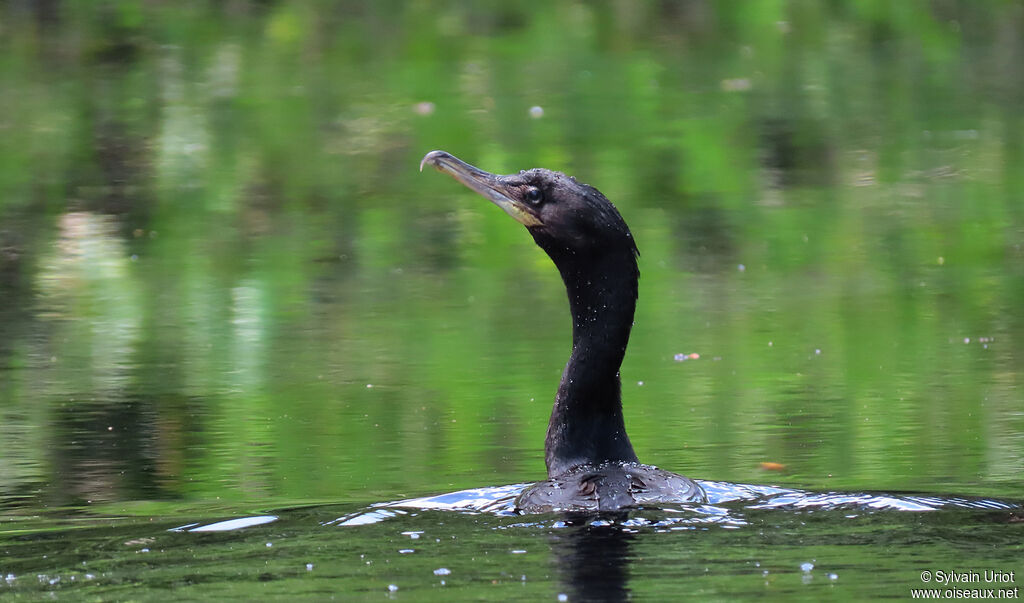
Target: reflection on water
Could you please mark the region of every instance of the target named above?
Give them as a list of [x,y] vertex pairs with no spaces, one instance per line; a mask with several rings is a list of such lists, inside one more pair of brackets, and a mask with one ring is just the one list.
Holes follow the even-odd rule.
[[[640,306],[622,373],[627,427],[641,459],[715,484],[778,483],[780,492],[757,500],[784,510],[727,507],[730,522],[763,514],[806,547],[748,554],[775,536],[722,526],[705,542],[629,539],[601,544],[613,558],[646,557],[665,565],[634,564],[621,574],[634,595],[658,598],[687,587],[657,572],[680,564],[711,593],[761,592],[766,581],[800,595],[802,571],[774,583],[747,564],[777,556],[791,570],[834,542],[857,542],[860,525],[800,526],[805,510],[835,519],[827,504],[936,506],[931,497],[812,493],[909,491],[1020,500],[1024,462],[1024,144],[1024,14],[1016,3],[633,3],[628,6],[535,1],[505,5],[404,6],[234,2],[179,6],[123,0],[78,6],[58,1],[3,4],[0,103],[0,549],[13,551],[8,572],[70,579],[82,561],[106,566],[105,596],[121,598],[158,548],[123,545],[146,533],[175,555],[148,577],[164,586],[207,581],[213,597],[231,590],[235,575],[263,581],[265,592],[322,594],[298,551],[270,570],[224,565],[235,545],[267,555],[265,534],[289,534],[353,563],[337,570],[345,587],[376,596],[397,578],[358,559],[357,545],[441,587],[416,555],[391,556],[392,526],[412,529],[422,508],[378,507],[393,518],[347,531],[348,544],[295,526],[296,515],[236,532],[150,534],[149,517],[164,530],[205,518],[260,517],[279,507],[332,502],[345,508],[310,519],[311,526],[363,511],[369,503],[543,478],[543,433],[570,339],[565,294],[554,268],[523,231],[487,203],[415,170],[425,151],[443,147],[498,173],[544,165],[596,186],[618,205],[641,249]],[[976,562],[1003,560],[982,550],[971,529],[994,543],[1016,535],[945,510],[901,515],[867,541],[898,545],[892,571],[914,575],[923,556],[953,563],[939,545],[961,538]],[[460,571],[484,584],[514,578],[524,597],[551,598],[550,583],[530,583],[555,562],[523,555],[499,570],[471,564],[498,541],[482,538],[448,550]],[[66,522],[78,516],[121,519],[80,531],[79,556],[50,557]],[[880,562],[865,555],[846,576],[876,579]],[[905,594],[896,578],[849,596]],[[459,515],[457,536],[472,540],[479,527]],[[548,547],[545,534],[521,534],[523,548]],[[482,514],[485,529],[518,519]],[[913,534],[914,546],[899,550],[899,537]]]
[[[370,500],[540,478],[543,428],[569,342],[564,295],[554,269],[523,232],[484,203],[415,172],[424,149],[445,147],[499,172],[541,165],[566,171],[597,186],[618,204],[640,243],[643,275],[633,340],[623,368],[627,424],[642,458],[697,477],[830,488],[908,488],[981,494],[1020,493],[1024,451],[1020,363],[1024,269],[1019,99],[1019,64],[1002,60],[999,72],[978,69],[995,57],[1019,56],[1019,18],[1011,7],[972,7],[955,20],[937,8],[909,7],[896,28],[882,27],[888,17],[792,4],[777,12],[713,6],[694,12],[647,7],[620,21],[593,7],[510,9],[499,19],[454,6],[429,19],[413,10],[387,28],[410,44],[381,53],[376,9],[351,17],[358,26],[322,23],[287,2],[240,17],[169,11],[158,19],[130,19],[109,30],[83,15],[56,22],[20,12],[3,84],[24,94],[5,96],[0,168],[0,413],[6,462],[0,480],[3,506],[115,504],[137,500]],[[39,65],[79,58],[67,78]],[[202,21],[209,37],[177,39]],[[571,60],[563,61],[563,31],[573,32]],[[242,22],[268,33],[263,41],[244,36]],[[178,25],[158,35],[151,22]]]
[[201,525],[197,523],[188,524],[171,529],[171,531],[204,532],[222,532],[238,530],[271,523],[279,519],[275,516],[269,514],[264,516],[260,516],[239,518],[221,521],[209,524]]
[[[703,482],[714,500],[708,504],[601,514],[543,514],[524,516],[487,507],[485,500],[509,499],[525,485],[468,491],[357,510],[351,507],[319,506],[275,510],[272,514],[187,522],[169,518],[81,521],[67,526],[23,520],[21,536],[5,544],[5,557],[0,593],[70,595],[121,598],[143,585],[196,597],[316,597],[318,593],[344,593],[349,597],[378,597],[391,591],[406,597],[442,596],[460,599],[551,599],[568,593],[570,600],[620,600],[628,596],[659,598],[684,592],[815,597],[827,594],[862,599],[919,586],[921,569],[948,568],[954,563],[1008,573],[1020,571],[1021,505],[993,500],[870,494],[823,494],[757,486]],[[476,510],[458,505],[475,499]]]
[[[699,524],[710,521],[738,526],[747,524],[743,519],[742,509],[758,510],[769,509],[784,511],[823,510],[828,511],[842,509],[865,511],[935,511],[943,509],[1006,510],[1022,509],[1021,503],[977,497],[840,492],[818,493],[771,486],[739,484],[697,480],[709,499],[706,504],[689,504],[685,502],[659,506],[660,513],[682,513],[686,516],[668,515],[654,523],[645,519],[632,520],[627,525],[651,525],[658,527],[695,522]],[[470,489],[434,496],[375,504],[368,509],[328,522],[341,526],[360,526],[386,520],[408,512],[397,509],[413,509],[481,513],[491,513],[501,516],[517,516],[515,500],[530,483],[506,486]],[[631,512],[623,511],[609,516],[629,517]]]
[[552,537],[552,552],[562,581],[573,600],[592,601],[623,601],[629,598],[629,567],[632,559],[631,542],[636,536],[630,531],[607,526],[586,526],[586,522],[580,518],[577,528]]
[[[994,499],[865,493],[818,493],[775,487],[701,481],[700,485],[709,496],[706,504],[667,505],[662,508],[596,514],[574,513],[519,516],[515,511],[515,499],[529,484],[472,489],[430,497],[377,504],[326,523],[356,530],[387,521],[401,521],[406,528],[419,511],[444,511],[475,515],[482,512],[500,517],[522,517],[518,522],[501,526],[502,530],[544,531],[562,594],[569,591],[573,600],[622,601],[634,591],[631,577],[634,564],[642,568],[640,555],[632,550],[635,541],[649,543],[649,535],[722,529],[743,531],[788,530],[795,521],[804,527],[813,514],[839,532],[865,520],[894,528],[904,523],[897,513],[971,511],[986,524],[1020,524],[1022,503]],[[831,583],[839,579],[839,566],[834,561],[818,571],[819,582]],[[800,562],[801,582],[806,585],[814,581],[814,561]],[[421,530],[401,532],[419,538],[433,527],[433,523],[419,522]],[[955,519],[945,517],[949,525],[968,517],[962,515]]]

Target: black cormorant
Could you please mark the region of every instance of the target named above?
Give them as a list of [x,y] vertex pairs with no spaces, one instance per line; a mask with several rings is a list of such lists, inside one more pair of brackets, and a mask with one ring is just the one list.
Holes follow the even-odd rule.
[[703,490],[691,479],[640,463],[625,430],[621,401],[620,369],[633,321],[638,289],[637,247],[630,231],[615,206],[596,189],[563,174],[543,169],[533,169],[510,175],[494,175],[466,163],[444,151],[430,151],[419,166],[430,165],[495,203],[524,226],[557,266],[566,287],[573,321],[573,348],[558,389],[547,432],[544,452],[549,479],[526,488],[515,503],[524,512],[608,510],[612,511],[630,507],[706,500]]

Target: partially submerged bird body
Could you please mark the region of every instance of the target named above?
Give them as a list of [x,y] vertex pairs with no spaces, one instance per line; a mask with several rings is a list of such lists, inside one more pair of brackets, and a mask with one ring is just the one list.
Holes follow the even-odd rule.
[[525,512],[577,511],[616,511],[627,508],[670,503],[705,501],[705,493],[692,479],[648,465],[636,463],[606,462],[599,465],[584,464],[528,487],[516,499],[516,508]]
[[537,168],[506,176],[492,174],[476,168],[443,151],[433,151],[424,156],[421,166],[432,165],[493,202],[524,226],[554,262],[566,286],[573,322],[573,349],[559,386],[545,440],[545,458],[549,479],[530,486],[517,498],[517,508],[527,513],[560,510],[609,511],[643,505],[706,500],[703,490],[688,478],[639,463],[624,427],[619,371],[628,342],[636,304],[639,273],[636,260],[638,252],[633,237],[617,209],[596,189],[557,172]]

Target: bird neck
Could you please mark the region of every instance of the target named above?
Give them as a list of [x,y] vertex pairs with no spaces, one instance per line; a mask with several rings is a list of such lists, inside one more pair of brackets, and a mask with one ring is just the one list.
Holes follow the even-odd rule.
[[548,474],[553,477],[582,464],[599,464],[607,461],[638,462],[625,429],[622,409],[619,371],[628,342],[636,304],[638,273],[632,250],[621,254],[609,253],[584,263],[574,257],[571,263],[556,261],[566,286],[573,320],[573,348],[557,393],[547,433],[545,449]]

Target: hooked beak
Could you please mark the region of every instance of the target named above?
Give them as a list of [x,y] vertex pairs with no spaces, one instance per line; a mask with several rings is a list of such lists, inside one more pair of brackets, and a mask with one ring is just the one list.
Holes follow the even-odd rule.
[[425,165],[431,165],[440,172],[448,174],[467,187],[488,199],[500,207],[515,220],[527,227],[539,226],[543,224],[537,215],[526,205],[512,197],[503,177],[479,169],[463,161],[444,151],[435,150],[426,154],[421,161],[420,172]]

